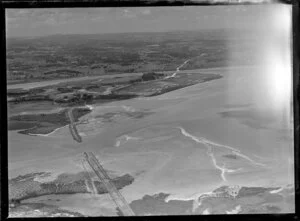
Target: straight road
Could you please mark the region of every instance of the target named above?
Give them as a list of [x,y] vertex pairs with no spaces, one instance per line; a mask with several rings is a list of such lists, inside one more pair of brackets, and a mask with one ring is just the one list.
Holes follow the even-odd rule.
[[71,134],[74,140],[80,143],[81,141],[82,143],[82,139],[77,130],[74,119],[73,112],[73,108],[71,108],[67,111],[67,115],[70,121],[69,128]]

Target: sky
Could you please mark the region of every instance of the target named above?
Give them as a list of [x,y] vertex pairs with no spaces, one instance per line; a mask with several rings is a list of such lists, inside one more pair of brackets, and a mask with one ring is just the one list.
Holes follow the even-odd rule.
[[234,28],[263,29],[269,24],[272,17],[275,5],[240,5],[238,6],[197,6],[163,7],[107,8],[60,8],[44,9],[40,8],[36,9],[6,9],[6,32],[8,37],[21,37],[42,36],[58,34],[91,34],[133,32],[158,32],[180,30],[197,30],[227,28]]

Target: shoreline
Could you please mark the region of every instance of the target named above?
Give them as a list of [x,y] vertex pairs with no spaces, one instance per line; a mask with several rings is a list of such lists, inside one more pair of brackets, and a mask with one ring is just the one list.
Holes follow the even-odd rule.
[[[11,121],[15,121],[16,123],[29,122],[35,126],[31,127],[27,127],[11,128],[10,131],[16,131],[21,134],[29,135],[34,136],[47,136],[51,134],[59,129],[69,125],[75,126],[73,125],[83,116],[91,112],[93,107],[84,105],[84,106],[75,107],[71,108],[66,108],[57,112],[52,113],[48,114],[31,114],[19,115],[15,115]],[[75,115],[70,116],[70,112],[76,111]],[[42,131],[46,129],[48,133],[38,133]],[[33,133],[34,130],[37,133]],[[37,119],[33,118],[36,117]]]
[[[54,133],[58,130],[68,126],[69,125],[65,125],[65,126],[57,128],[51,132],[47,134],[35,134],[27,133],[27,135],[36,136],[48,137],[50,135]],[[18,130],[17,132],[19,132]]]
[[[69,124],[61,127],[59,127],[57,128],[51,132],[47,134],[41,134],[27,133],[27,135],[34,136],[38,136],[47,137],[52,134],[59,130],[60,129],[64,128],[68,126],[69,126]],[[88,109],[92,111],[95,108],[91,105],[85,105],[82,107],[87,107]],[[51,113],[58,113],[62,110],[60,109],[59,111],[55,112],[51,111],[53,112],[48,112]],[[16,130],[16,132],[23,131],[21,130]],[[41,113],[43,113],[42,111]]]
[[[108,78],[130,76],[142,75],[140,74],[142,73],[139,72],[135,73],[122,73],[109,75],[91,76],[79,77],[63,79],[59,79],[53,80],[43,81],[29,82],[25,83],[11,84],[7,85],[7,89],[20,89],[18,88],[25,89],[29,89],[48,86],[66,82],[70,82],[84,80],[91,80],[101,78]],[[244,65],[246,66],[229,66],[217,67],[207,68],[191,69],[187,69],[179,70],[178,74],[179,73],[182,73],[190,71],[207,71],[211,70],[228,69],[250,68],[257,68],[259,67],[253,65],[249,66]],[[174,73],[174,71],[156,71],[159,73]],[[31,85],[33,84],[44,84],[42,85]]]

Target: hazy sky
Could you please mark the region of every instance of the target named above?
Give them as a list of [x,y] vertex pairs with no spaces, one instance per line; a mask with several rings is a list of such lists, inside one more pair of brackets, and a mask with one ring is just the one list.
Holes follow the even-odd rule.
[[57,34],[83,34],[106,33],[131,32],[154,32],[178,30],[196,30],[207,29],[230,28],[247,28],[251,29],[262,28],[268,28],[268,25],[273,17],[271,15],[274,7],[279,7],[272,5],[242,5],[238,6],[205,6],[165,7],[149,7],[127,8],[67,8],[45,9],[6,9],[6,28],[8,37],[25,36],[39,36]]

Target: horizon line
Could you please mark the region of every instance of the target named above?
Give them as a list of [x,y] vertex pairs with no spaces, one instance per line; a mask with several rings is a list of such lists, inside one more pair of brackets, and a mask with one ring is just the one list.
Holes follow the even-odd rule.
[[59,36],[82,35],[80,36],[89,35],[107,35],[130,34],[134,34],[149,33],[153,34],[158,33],[167,33],[186,32],[193,32],[212,31],[232,30],[237,30],[241,31],[248,30],[245,28],[237,28],[233,27],[229,28],[228,27],[226,28],[207,28],[195,30],[189,30],[191,29],[183,30],[175,30],[155,31],[142,31],[122,32],[116,32],[96,33],[60,33],[44,35],[26,36],[7,36],[7,32],[6,35],[6,39],[12,39],[23,38],[32,39],[48,37]]

